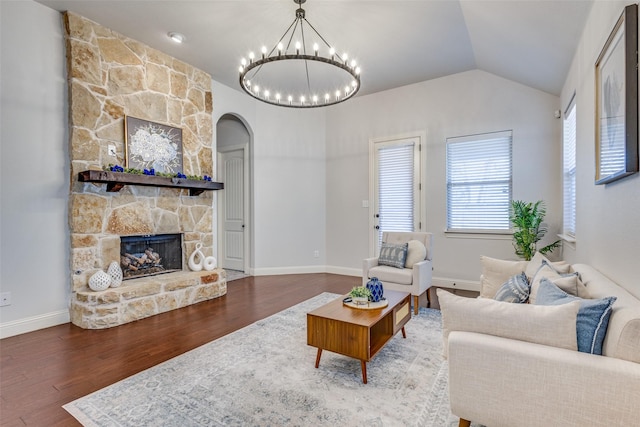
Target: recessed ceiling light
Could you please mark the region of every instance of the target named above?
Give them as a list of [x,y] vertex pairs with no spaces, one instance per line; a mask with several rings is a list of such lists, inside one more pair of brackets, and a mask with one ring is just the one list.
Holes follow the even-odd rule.
[[169,38],[173,41],[177,43],[183,43],[186,39],[186,38],[183,34],[176,32],[169,32],[168,35]]

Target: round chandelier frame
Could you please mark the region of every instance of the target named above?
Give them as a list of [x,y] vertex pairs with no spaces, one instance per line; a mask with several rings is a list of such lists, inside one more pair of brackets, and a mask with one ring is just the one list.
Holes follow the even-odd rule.
[[[239,70],[239,84],[245,92],[259,101],[278,106],[294,108],[315,108],[338,104],[351,98],[360,90],[360,69],[354,59],[349,62],[347,53],[339,56],[332,47],[306,19],[304,10],[300,7],[307,0],[293,0],[299,7],[296,11],[296,16],[294,20],[273,48],[267,53],[266,47],[262,47],[259,60],[251,51],[248,61],[243,58]],[[285,93],[273,92],[267,87],[261,87],[256,83],[252,82],[263,68],[277,62],[294,61],[304,61],[306,76],[306,92],[302,94]],[[309,61],[326,64],[340,70],[344,75],[345,84],[335,88],[330,91],[324,90],[321,94],[311,88],[311,80],[309,74]],[[313,54],[307,54],[304,26],[305,23],[328,49],[329,56],[322,56],[317,41],[313,46]],[[288,53],[297,29],[303,42],[295,42],[295,53]],[[288,39],[286,49],[283,44],[284,39]]]

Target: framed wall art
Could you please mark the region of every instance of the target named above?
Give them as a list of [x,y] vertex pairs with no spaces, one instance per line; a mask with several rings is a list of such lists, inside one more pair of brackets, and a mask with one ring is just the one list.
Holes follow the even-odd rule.
[[146,169],[164,173],[175,173],[182,172],[183,165],[182,146],[182,130],[174,127],[128,116],[125,116],[125,145],[126,167],[142,170]]
[[604,46],[596,62],[596,169],[595,184],[606,184],[638,172],[638,30],[638,7],[636,3],[625,8]]

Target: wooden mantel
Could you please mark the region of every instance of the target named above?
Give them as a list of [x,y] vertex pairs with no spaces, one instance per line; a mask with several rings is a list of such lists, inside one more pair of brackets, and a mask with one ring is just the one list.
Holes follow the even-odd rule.
[[160,187],[168,187],[189,189],[189,196],[196,196],[207,190],[219,190],[224,189],[224,184],[219,182],[214,182],[202,180],[196,180],[184,178],[173,178],[149,175],[130,174],[129,173],[93,170],[89,170],[78,173],[78,180],[82,182],[107,183],[107,192],[117,192],[125,185],[136,185]]

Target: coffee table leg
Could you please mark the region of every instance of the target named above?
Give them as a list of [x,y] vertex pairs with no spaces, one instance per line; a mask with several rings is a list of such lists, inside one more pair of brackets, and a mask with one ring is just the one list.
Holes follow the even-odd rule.
[[321,356],[322,352],[322,349],[320,348],[318,348],[317,355],[316,359],[315,368],[318,368],[319,366]]
[[401,328],[403,338],[406,338],[406,334],[404,326],[403,325],[402,330]]
[[366,366],[366,362],[363,360],[361,360],[361,365],[363,381],[364,384],[367,384],[367,377]]

